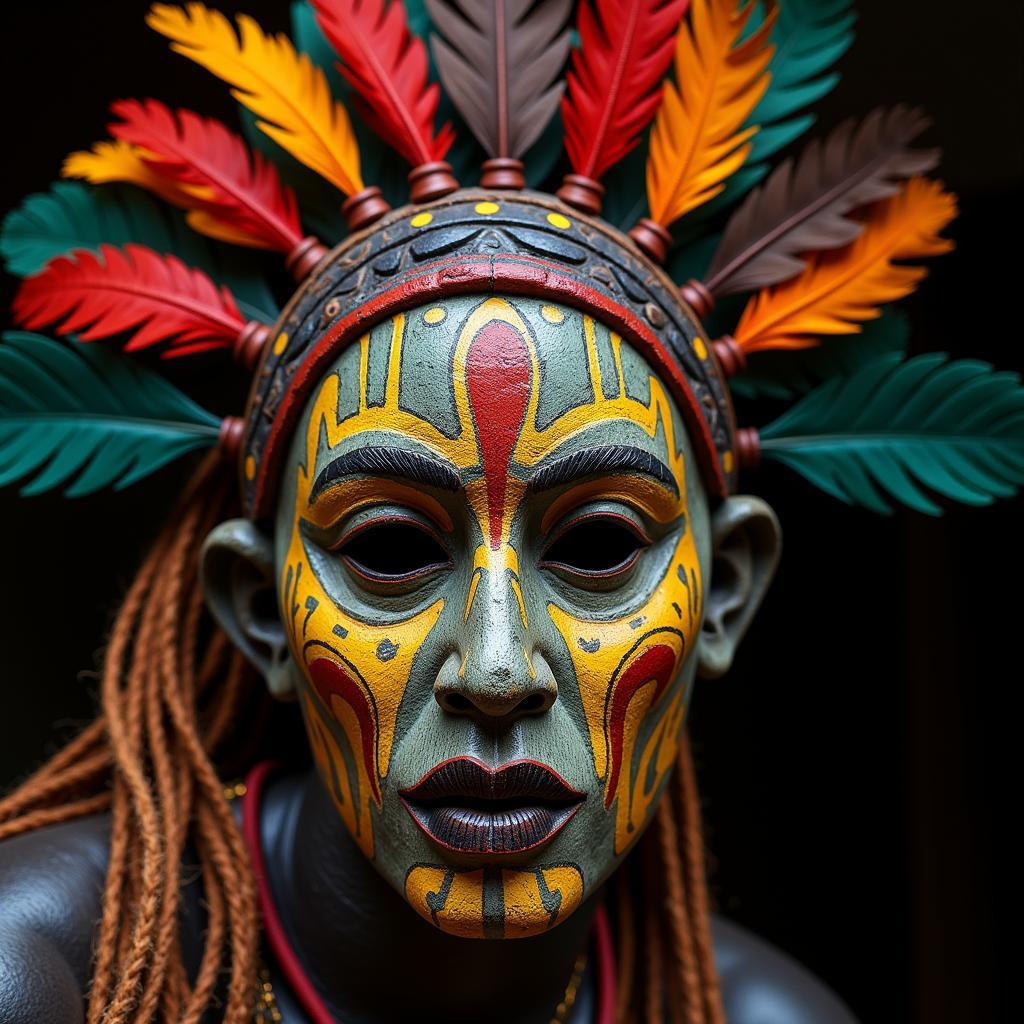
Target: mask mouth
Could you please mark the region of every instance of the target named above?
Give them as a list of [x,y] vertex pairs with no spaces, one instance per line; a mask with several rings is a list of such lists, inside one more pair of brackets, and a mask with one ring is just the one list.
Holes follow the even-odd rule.
[[460,853],[501,855],[522,853],[550,841],[578,811],[586,796],[570,787],[551,767],[532,760],[514,761],[493,770],[472,757],[459,757],[444,762],[431,770],[415,785],[399,793],[415,823],[436,843],[446,849]]

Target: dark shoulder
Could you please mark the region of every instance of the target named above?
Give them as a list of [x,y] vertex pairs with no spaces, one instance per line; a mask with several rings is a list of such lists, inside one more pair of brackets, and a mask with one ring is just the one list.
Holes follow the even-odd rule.
[[7,1024],[47,1021],[56,1024],[77,1024],[83,1017],[83,994],[89,981],[94,933],[100,915],[108,852],[109,818],[103,815],[47,827],[0,842],[0,1019]]
[[752,933],[729,921],[716,916],[711,924],[727,1020],[732,1024],[856,1024],[855,1018],[834,993],[792,958]]

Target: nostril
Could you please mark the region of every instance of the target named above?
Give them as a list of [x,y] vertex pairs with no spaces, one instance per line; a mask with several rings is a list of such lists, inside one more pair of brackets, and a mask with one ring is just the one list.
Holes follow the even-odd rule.
[[541,693],[535,693],[523,699],[518,705],[517,709],[522,712],[527,713],[543,710],[547,703],[546,696]]
[[473,708],[472,702],[467,698],[459,693],[451,692],[444,694],[443,705],[446,710],[457,713],[461,713],[469,710]]

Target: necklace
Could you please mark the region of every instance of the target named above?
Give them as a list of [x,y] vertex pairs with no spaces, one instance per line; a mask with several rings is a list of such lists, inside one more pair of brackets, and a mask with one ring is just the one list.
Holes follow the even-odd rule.
[[[335,1024],[334,1018],[313,986],[286,936],[267,881],[259,827],[262,790],[274,767],[270,761],[257,764],[244,783],[225,788],[225,796],[242,798],[242,829],[249,851],[257,883],[257,900],[268,945],[296,997],[313,1024]],[[602,904],[595,915],[593,938],[597,954],[598,974],[597,1006],[595,1024],[612,1024],[614,1002],[614,959],[607,914]],[[282,1017],[266,964],[260,963],[258,972],[253,1019],[254,1024],[280,1024]],[[572,974],[563,995],[550,1020],[550,1024],[565,1024],[575,1003],[587,962],[587,953],[581,953],[575,961]]]

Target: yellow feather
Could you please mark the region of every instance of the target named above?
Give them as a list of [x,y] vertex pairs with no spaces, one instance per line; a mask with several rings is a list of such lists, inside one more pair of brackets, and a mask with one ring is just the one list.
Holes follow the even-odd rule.
[[92,184],[116,183],[129,183],[148,190],[164,200],[178,207],[187,208],[190,204],[188,194],[174,183],[163,178],[141,158],[141,150],[132,144],[118,140],[108,140],[95,143],[91,150],[73,152],[65,160],[61,171],[62,177],[84,180]]
[[745,162],[756,127],[742,128],[769,84],[767,69],[774,49],[767,43],[776,12],[774,5],[760,27],[745,42],[739,42],[755,5],[752,0],[744,6],[741,0],[692,0],[689,14],[679,28],[674,61],[676,83],[666,80],[663,98],[652,133],[647,168],[647,190],[652,219],[666,227],[724,190],[726,180]]
[[155,168],[143,159],[146,150],[121,140],[107,140],[95,143],[91,150],[71,153],[65,160],[61,171],[62,177],[84,180],[92,184],[127,183],[146,189],[170,204],[189,211],[185,218],[190,227],[199,233],[218,240],[247,247],[266,248],[266,243],[261,239],[217,220],[204,211],[192,209],[194,198],[203,198],[210,190],[201,186],[185,187],[163,178]]
[[942,183],[921,178],[910,179],[898,194],[871,207],[862,233],[848,247],[813,257],[799,276],[777,287],[765,289],[749,301],[734,335],[744,351],[805,348],[818,344],[815,335],[860,333],[862,322],[879,317],[879,305],[900,299],[912,291],[928,272],[924,267],[893,264],[892,260],[923,258],[952,250],[953,242],[938,235],[957,213],[956,196],[943,190]]
[[226,16],[199,3],[188,3],[185,9],[158,3],[151,8],[146,21],[152,28],[172,40],[172,49],[192,59],[232,86],[232,95],[259,118],[258,127],[290,154],[325,178],[348,196],[363,190],[358,145],[346,109],[332,98],[324,72],[304,54],[299,54],[285,35],[268,36],[253,19],[243,14],[237,17],[238,35]]

